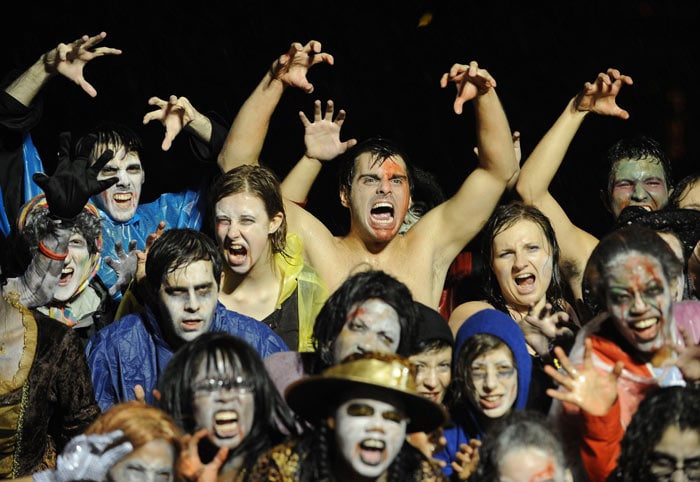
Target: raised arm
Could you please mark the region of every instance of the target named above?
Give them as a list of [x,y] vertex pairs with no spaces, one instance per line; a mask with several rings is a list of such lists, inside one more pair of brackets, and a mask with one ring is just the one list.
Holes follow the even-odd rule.
[[107,47],[95,47],[108,36],[104,31],[99,34],[91,37],[86,35],[68,44],[61,43],[56,47],[43,54],[39,59],[8,86],[5,91],[25,106],[29,106],[44,85],[53,77],[57,75],[62,75],[78,85],[89,95],[94,98],[97,94],[96,89],[85,79],[83,72],[85,65],[90,61],[96,58],[107,55],[118,55],[123,52],[119,49]]
[[269,126],[271,117],[286,88],[290,86],[299,88],[308,93],[313,93],[314,87],[306,78],[309,68],[320,63],[334,64],[332,55],[322,52],[320,42],[313,40],[304,45],[298,42],[292,43],[288,51],[273,62],[271,66],[255,89],[243,104],[237,114],[226,138],[218,160],[221,170],[226,171],[241,164],[257,164]]
[[565,109],[549,130],[543,137],[523,164],[516,185],[516,191],[525,203],[534,205],[548,216],[554,227],[561,253],[561,268],[576,298],[581,300],[581,281],[584,267],[590,254],[598,241],[595,237],[573,224],[562,208],[549,192],[549,186],[562,162],[571,142],[586,116],[591,112],[625,119],[629,118],[629,113],[616,105],[616,98],[623,85],[632,85],[632,79],[615,69],[608,69],[606,73],[599,73],[594,82],[586,82],[582,90],[568,102]]
[[[496,81],[486,70],[479,68],[477,62],[473,61],[469,64],[454,64],[448,73],[443,74],[440,85],[444,88],[453,82],[457,90],[453,111],[461,115],[464,102],[472,99],[477,127],[477,144],[479,164],[469,175],[454,196],[426,213],[407,234],[416,237],[430,237],[433,250],[449,265],[466,244],[473,239],[483,226],[503,194],[509,181],[518,171],[518,163],[515,155],[511,131],[505,112],[495,91]],[[434,233],[441,233],[437,238]]]

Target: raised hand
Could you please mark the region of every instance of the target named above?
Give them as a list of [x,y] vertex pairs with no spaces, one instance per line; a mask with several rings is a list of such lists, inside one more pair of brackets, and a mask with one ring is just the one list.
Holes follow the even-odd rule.
[[136,275],[138,263],[137,249],[136,251],[137,240],[130,240],[127,253],[123,248],[122,241],[117,241],[115,244],[116,259],[109,256],[104,257],[104,262],[117,273],[117,280],[108,290],[110,296],[114,296],[118,292],[124,292]]
[[472,474],[476,471],[480,458],[478,449],[483,443],[477,439],[470,439],[469,444],[461,444],[459,450],[456,455],[456,461],[451,463],[454,472],[459,480],[468,480]]
[[320,100],[314,101],[314,119],[313,123],[309,120],[303,111],[298,112],[300,119],[305,129],[304,140],[306,151],[305,155],[310,158],[322,161],[331,160],[338,156],[357,143],[357,139],[350,139],[344,142],[340,141],[340,132],[346,117],[346,113],[343,109],[339,110],[335,120],[333,120],[334,110],[334,102],[328,99],[325,114],[322,113],[321,104]]
[[617,381],[624,367],[621,361],[616,362],[611,372],[601,373],[594,366],[592,360],[592,342],[588,337],[584,342],[584,351],[583,366],[578,369],[572,364],[564,351],[561,347],[555,347],[554,351],[565,372],[558,371],[551,365],[545,365],[545,372],[559,385],[560,390],[550,388],[545,391],[549,396],[560,401],[574,404],[594,416],[600,416],[605,415],[617,400]]
[[55,48],[45,53],[42,58],[46,70],[50,72],[57,72],[80,86],[84,91],[92,97],[97,95],[96,89],[84,78],[83,71],[86,64],[90,61],[96,58],[107,55],[119,55],[123,52],[119,49],[107,47],[95,47],[105,39],[107,35],[104,31],[99,34],[94,36],[84,35],[78,39],[68,44],[61,43]]
[[678,327],[684,342],[683,346],[669,342],[670,347],[675,351],[677,357],[671,357],[663,362],[663,366],[672,365],[676,365],[681,372],[685,380],[690,383],[700,381],[700,343],[696,343],[692,335],[685,328]]
[[423,453],[428,458],[434,463],[441,467],[446,465],[445,461],[434,458],[434,455],[442,450],[446,446],[447,441],[443,434],[443,428],[439,428],[431,433],[419,432],[412,433],[407,435],[408,442]]
[[90,166],[90,155],[97,137],[92,135],[82,143],[80,152],[75,153],[75,159],[71,159],[71,133],[65,132],[60,134],[59,143],[59,163],[53,175],[49,177],[43,173],[33,173],[33,181],[44,190],[51,214],[61,219],[67,220],[72,219],[79,214],[91,196],[101,192],[118,182],[118,177],[112,177],[102,180],[97,180],[97,176],[100,171],[114,156],[113,152],[108,149]]
[[486,93],[491,89],[496,87],[496,80],[484,69],[479,69],[477,61],[471,61],[468,65],[455,63],[448,73],[444,73],[440,81],[441,88],[445,88],[450,83],[454,83],[457,91],[456,97],[454,103],[454,110],[456,114],[462,114],[464,103]]
[[[208,127],[211,131],[211,124],[209,119],[194,108],[190,102],[186,97],[178,97],[172,94],[167,101],[154,96],[148,100],[148,104],[158,107],[157,109],[147,113],[143,119],[143,124],[147,124],[153,120],[158,120],[166,128],[165,136],[161,146],[163,151],[169,150],[173,141],[176,137],[184,128],[189,126],[197,132]],[[199,127],[198,124],[204,124]]]
[[574,106],[576,110],[584,112],[592,112],[603,115],[608,115],[625,119],[629,119],[629,112],[619,107],[616,102],[616,97],[624,85],[632,85],[633,81],[631,77],[622,74],[616,69],[610,68],[604,73],[599,73],[594,83],[586,82],[583,89],[578,93],[574,101]]
[[525,336],[527,343],[542,357],[549,356],[549,347],[552,341],[561,336],[573,336],[574,332],[567,324],[569,317],[568,313],[560,311],[554,312],[551,303],[545,302],[543,307],[539,309],[534,305],[530,305],[528,312],[522,320],[518,322]]
[[228,447],[221,447],[217,452],[213,459],[207,464],[203,463],[199,455],[198,446],[200,440],[207,436],[208,432],[207,429],[202,429],[193,434],[187,434],[182,437],[182,451],[179,459],[178,472],[187,480],[201,482],[216,482],[219,470],[227,458],[229,449]]
[[270,71],[273,78],[279,80],[287,86],[297,87],[308,93],[312,93],[315,87],[306,78],[309,68],[316,64],[325,63],[332,65],[334,62],[333,56],[327,53],[322,52],[322,47],[320,42],[313,40],[304,45],[298,42],[292,43],[288,51],[273,62]]

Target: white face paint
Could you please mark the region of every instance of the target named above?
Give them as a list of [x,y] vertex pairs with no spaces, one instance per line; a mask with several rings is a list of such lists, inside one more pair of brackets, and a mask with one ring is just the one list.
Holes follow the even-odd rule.
[[214,319],[218,297],[218,286],[214,276],[212,262],[208,260],[197,260],[186,266],[178,268],[168,274],[165,281],[158,291],[158,300],[161,316],[165,318],[159,324],[164,329],[182,340],[189,341],[194,339],[200,334],[208,331]]
[[616,256],[608,263],[606,271],[606,295],[607,307],[619,333],[638,351],[652,356],[665,345],[666,341],[672,340],[672,287],[666,278],[662,267],[657,257],[637,252],[624,252]]
[[335,425],[334,430],[338,453],[341,459],[336,461],[343,473],[356,474],[351,478],[366,477],[376,478],[385,473],[388,468],[398,454],[405,440],[407,421],[399,405],[391,404],[374,399],[356,398],[348,400],[336,409],[334,417]]
[[473,361],[469,371],[474,389],[468,391],[473,404],[487,417],[492,418],[499,418],[509,413],[517,398],[518,388],[517,370],[510,349],[506,346],[502,346],[484,354]]
[[148,442],[114,464],[108,473],[106,478],[108,482],[171,482],[175,480],[175,468],[176,452],[174,447],[167,441],[163,439],[155,439]]
[[371,299],[355,306],[348,315],[346,323],[337,337],[333,347],[334,360],[337,364],[350,354],[374,351],[385,353],[395,353],[399,345],[401,330],[398,314],[389,304],[379,299]]
[[68,252],[54,297],[55,300],[64,302],[72,298],[85,279],[89,277],[91,273],[89,271],[93,260],[97,253],[90,255],[87,242],[83,235],[78,232],[73,232],[69,241]]
[[207,359],[202,360],[196,376],[192,383],[194,397],[193,404],[196,429],[206,428],[209,433],[208,437],[212,443],[218,447],[236,448],[252,429],[255,414],[254,395],[254,387],[251,382],[247,381],[248,375],[240,373],[224,361],[222,357],[217,357],[216,366],[210,366],[207,371]]
[[114,177],[119,178],[117,183],[93,197],[94,203],[112,219],[117,222],[125,222],[131,220],[134,216],[139,203],[142,187],[145,180],[145,176],[138,153],[134,151],[124,154],[123,146],[116,153],[115,157],[106,164],[97,175],[98,180]]

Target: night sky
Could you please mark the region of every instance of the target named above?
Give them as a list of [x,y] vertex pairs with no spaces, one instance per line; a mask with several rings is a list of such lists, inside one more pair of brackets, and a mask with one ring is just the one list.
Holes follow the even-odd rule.
[[[149,97],[187,96],[201,112],[214,111],[230,121],[270,64],[293,41],[319,40],[335,58],[335,65],[314,67],[308,77],[317,89],[310,95],[288,90],[275,114],[261,160],[283,176],[303,152],[303,129],[296,113],[302,109],[311,117],[314,99],[332,99],[349,113],[341,137],[361,139],[380,134],[402,143],[416,164],[437,174],[447,195],[453,193],[476,164],[473,113],[468,104],[462,117],[452,113],[453,87],[441,90],[438,78],[454,64],[476,60],[494,76],[512,128],[521,132],[524,159],[585,81],[592,81],[598,73],[612,66],[633,77],[635,85],[624,89],[617,102],[632,115],[627,121],[589,116],[577,136],[551,189],[575,223],[599,236],[611,223],[597,195],[604,182],[603,151],[618,138],[642,132],[660,140],[672,158],[676,179],[698,168],[698,146],[691,142],[697,129],[698,80],[697,49],[698,2],[613,1],[561,2],[384,1],[340,3],[336,0],[296,2],[279,7],[278,2],[242,1],[155,2],[107,1],[99,2],[52,2],[46,7],[27,2],[16,23],[6,14],[0,65],[2,72],[26,67],[47,49],[85,34],[109,33],[103,44],[124,49],[123,55],[90,62],[85,75],[99,92],[94,100],[62,79],[53,81],[45,92],[46,118],[34,134],[48,171],[52,170],[57,132],[64,130],[79,130],[105,119],[127,122],[144,136],[147,152],[142,160],[146,171],[145,201],[160,192],[180,190],[193,179],[194,164],[183,138],[168,153],[159,151],[164,129],[158,124],[141,125]],[[334,169],[328,165],[317,181],[307,206],[340,235],[347,222],[338,200]],[[432,19],[426,26],[418,27],[421,17]]]

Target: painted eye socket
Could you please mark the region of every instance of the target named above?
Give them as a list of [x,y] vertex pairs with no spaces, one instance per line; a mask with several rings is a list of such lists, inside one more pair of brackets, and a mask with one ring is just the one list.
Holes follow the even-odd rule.
[[[495,367],[495,375],[499,380],[503,380],[507,379],[511,377],[515,374],[516,370],[515,366],[506,365]],[[486,366],[481,365],[479,366],[473,366],[470,372],[472,379],[482,381],[486,379],[488,375],[489,371]]]
[[[365,404],[352,403],[347,408],[348,415],[356,417],[368,417],[374,415],[375,411],[373,407]],[[408,418],[398,411],[394,410],[388,410],[381,413],[382,418],[390,422],[400,423]]]

